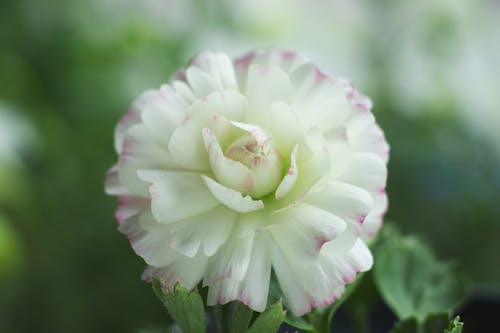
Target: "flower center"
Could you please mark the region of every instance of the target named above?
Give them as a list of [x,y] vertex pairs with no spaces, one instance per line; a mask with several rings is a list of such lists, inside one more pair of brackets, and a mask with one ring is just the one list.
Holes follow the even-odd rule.
[[281,171],[281,163],[278,152],[270,138],[260,143],[251,135],[245,135],[234,141],[227,149],[225,156],[233,160],[240,162],[246,166],[252,171],[253,177],[253,185],[252,190],[248,193],[254,198],[260,198],[274,191],[282,178]]

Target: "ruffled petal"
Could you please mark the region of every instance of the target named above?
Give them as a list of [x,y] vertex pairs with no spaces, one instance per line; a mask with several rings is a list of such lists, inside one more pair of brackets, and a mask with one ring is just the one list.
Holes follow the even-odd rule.
[[351,156],[348,165],[343,174],[336,179],[340,181],[358,186],[370,192],[383,192],[386,186],[387,170],[385,163],[376,155],[371,153],[356,153]]
[[249,265],[252,252],[254,237],[254,232],[244,237],[229,237],[225,244],[221,247],[217,253],[209,259],[209,264],[204,279],[204,285],[209,285],[223,279],[230,279],[238,281],[242,281],[246,275]]
[[115,213],[115,217],[120,225],[126,220],[133,217],[138,214],[144,211],[148,207],[149,203],[147,199],[141,197],[129,196],[122,195],[118,197],[118,205]]
[[290,161],[290,166],[286,174],[276,190],[275,194],[275,198],[279,200],[286,196],[292,189],[296,182],[299,174],[299,171],[297,165],[297,158],[298,146],[296,145],[291,154]]
[[285,207],[289,205],[294,205],[302,201],[313,187],[318,185],[330,172],[331,165],[329,153],[323,137],[317,128],[310,130],[307,136],[298,143],[298,151],[296,160],[297,164],[297,170],[300,170],[301,175],[297,179],[291,191],[279,201],[281,207]]
[[151,131],[151,135],[155,137],[159,142],[163,142],[164,147],[168,144],[169,139],[177,126],[179,126],[187,115],[189,108],[188,104],[168,85],[162,85],[159,90],[152,92],[142,107],[141,120],[147,127]]
[[121,154],[125,135],[128,129],[134,125],[140,123],[142,109],[143,107],[154,93],[155,92],[151,90],[149,90],[144,92],[133,102],[128,111],[120,120],[118,124],[115,129],[114,136],[115,149],[118,154]]
[[118,166],[119,165],[115,164],[107,171],[105,181],[105,192],[109,195],[122,195],[131,194],[131,192],[126,187],[121,184],[119,180]]
[[311,205],[325,210],[339,217],[345,221],[347,227],[345,232],[331,242],[337,249],[342,250],[350,248],[356,240],[361,232],[364,221],[371,209],[373,204],[373,200],[367,191],[359,187],[347,183],[335,182],[331,181],[324,185],[324,187],[320,190],[309,194],[304,201]]
[[319,208],[303,203],[286,210],[273,214],[270,218],[272,223],[269,228],[272,234],[274,239],[283,252],[288,256],[302,262],[309,262],[314,261],[317,257],[324,244],[334,239],[343,233],[346,228],[346,223],[339,217]]
[[202,133],[202,128],[209,128],[214,132],[218,139],[224,142],[235,135],[236,129],[230,123],[226,117],[230,119],[238,119],[242,117],[247,108],[247,103],[245,98],[241,95],[232,91],[222,91],[212,93],[205,98],[194,103],[189,114],[182,124],[175,130],[171,137],[168,145],[168,149],[177,162],[185,168],[192,170],[209,170],[209,164]]
[[[184,256],[179,252],[174,250],[169,246],[171,235],[169,226],[158,224],[155,220],[150,212],[144,212],[139,215],[136,215],[123,221],[119,228],[120,232],[124,233],[130,241],[132,247],[137,254],[144,259],[147,264],[157,267],[168,265],[180,258],[189,258]],[[150,230],[145,230],[145,226]]]
[[300,316],[312,310],[313,306],[310,297],[299,282],[297,274],[290,264],[289,260],[278,246],[276,245],[272,247],[271,254],[272,266],[278,280],[281,289],[284,295],[284,300],[287,307],[295,316]]
[[253,173],[242,163],[225,157],[216,136],[214,134],[209,128],[203,128],[203,136],[212,171],[219,182],[224,185],[242,193],[246,194],[252,191],[253,187]]
[[246,94],[249,104],[249,111],[246,116],[245,122],[261,126],[265,128],[269,128],[270,122],[269,114],[271,113],[273,102],[279,102],[289,103],[292,95],[292,86],[289,77],[283,71],[276,67],[259,65],[250,65],[246,88]]
[[234,61],[234,65],[239,89],[243,92],[246,90],[249,66],[253,64],[276,67],[288,74],[294,71],[298,67],[307,61],[306,58],[290,50],[276,49],[265,50],[263,49],[250,52],[238,58]]
[[209,287],[207,301],[208,305],[223,304],[235,300],[239,300],[252,309],[256,311],[263,311],[266,307],[271,269],[271,262],[269,248],[269,237],[265,231],[255,233],[254,241],[247,270],[244,278],[241,280],[232,276],[228,277],[223,277],[218,280],[210,282],[205,282]]
[[120,184],[125,187],[133,194],[148,197],[148,184],[138,178],[137,173],[137,169],[175,169],[179,166],[173,159],[166,148],[152,133],[145,124],[141,123],[131,127],[127,132],[123,145],[123,149],[118,162],[118,175]]
[[356,110],[346,123],[347,129],[347,135],[352,151],[373,153],[380,157],[384,163],[387,163],[389,155],[389,146],[386,140],[383,132],[375,122],[375,119],[372,113],[368,111]]
[[151,196],[151,210],[156,220],[161,223],[171,223],[206,212],[219,205],[219,202],[212,196],[210,192],[203,183],[198,173],[188,172],[163,171],[153,170],[139,170],[138,175],[144,181],[152,184],[149,189]]
[[323,131],[327,131],[337,127],[343,123],[351,111],[352,107],[345,95],[344,88],[321,72],[317,67],[311,64],[304,64],[292,73],[290,77],[295,90],[291,107],[298,114],[300,121],[306,128],[317,127]]
[[372,195],[374,204],[372,209],[366,218],[363,224],[362,234],[361,235],[364,240],[371,240],[378,232],[382,225],[385,212],[387,211],[388,205],[388,198],[385,192],[381,191]]
[[249,266],[245,278],[241,283],[241,293],[239,297],[240,301],[254,310],[260,312],[264,311],[266,307],[269,288],[269,284],[271,269],[271,260],[269,246],[270,240],[267,231],[260,231],[256,232]]
[[172,290],[176,283],[180,282],[189,290],[193,289],[200,282],[207,267],[207,257],[200,253],[192,258],[182,258],[175,261],[167,266],[161,267],[156,267],[148,266],[141,277],[146,281],[151,281],[153,277],[160,280],[161,285],[164,290]]
[[193,257],[202,246],[202,252],[207,256],[212,256],[217,250],[227,239],[237,219],[237,213],[234,212],[221,205],[209,211],[203,213],[177,222],[170,225],[171,238],[170,245],[178,251],[189,257]]
[[278,246],[273,247],[272,260],[273,267],[285,297],[285,301],[288,307],[295,315],[300,316],[319,306],[326,306],[331,304],[343,294],[345,284],[353,282],[357,272],[365,271],[371,268],[373,261],[370,251],[359,238],[348,250],[340,251],[329,243],[325,244],[316,262],[305,262],[290,256]]
[[296,145],[299,139],[303,134],[302,126],[299,122],[298,116],[288,104],[281,102],[274,102],[272,106],[270,117],[271,118],[270,133],[272,133],[272,139],[282,156],[289,156]]
[[209,75],[209,76],[213,82],[212,85],[216,87],[220,90],[227,89],[235,90],[237,87],[236,78],[232,61],[226,54],[220,53],[202,52],[193,58],[193,59],[189,65],[197,67]]
[[229,208],[241,213],[246,213],[258,210],[265,208],[262,200],[254,200],[249,196],[244,196],[239,192],[225,186],[217,182],[211,178],[204,175],[202,175],[203,182],[204,182],[208,189],[217,200],[224,205]]

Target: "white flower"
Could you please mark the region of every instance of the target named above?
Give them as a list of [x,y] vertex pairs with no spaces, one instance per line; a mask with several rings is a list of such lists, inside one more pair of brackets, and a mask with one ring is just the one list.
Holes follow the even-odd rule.
[[388,145],[370,110],[371,102],[346,81],[328,77],[304,58],[290,51],[260,49],[233,62],[224,54],[204,53],[195,58],[185,71],[178,71],[169,84],[142,94],[133,104],[116,128],[116,149],[120,156],[117,164],[110,169],[106,183],[107,193],[118,196],[119,203],[116,214],[122,232],[128,236],[134,249],[147,263],[144,279],[159,278],[169,288],[179,281],[190,289],[202,281],[208,288],[208,305],[239,300],[258,312],[266,306],[272,267],[283,292],[287,306],[295,315],[301,315],[318,306],[330,304],[342,294],[345,284],[354,281],[356,273],[372,268],[372,256],[364,241],[372,237],[380,227],[387,204],[385,191]]

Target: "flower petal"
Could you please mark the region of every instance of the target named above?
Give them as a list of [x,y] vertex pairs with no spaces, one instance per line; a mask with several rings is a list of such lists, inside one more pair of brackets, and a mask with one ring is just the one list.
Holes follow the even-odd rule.
[[242,197],[244,196],[239,192],[229,188],[217,182],[211,178],[204,175],[202,175],[203,182],[204,182],[208,189],[219,202],[228,207],[238,212],[242,213],[246,213],[261,209],[265,208],[262,200],[254,200],[249,196]]
[[317,128],[315,128],[310,130],[307,136],[298,143],[297,164],[297,169],[300,170],[301,176],[297,178],[295,184],[289,193],[285,197],[280,200],[281,207],[284,207],[296,204],[305,198],[308,192],[321,181],[324,177],[330,173],[331,166],[329,153],[326,147],[325,142],[323,137]]
[[242,281],[245,276],[249,265],[253,247],[254,233],[250,233],[245,237],[229,237],[225,244],[221,247],[217,253],[209,259],[209,264],[204,279],[204,285],[209,285],[221,279],[232,279],[238,281]]
[[213,85],[219,88],[220,90],[225,89],[235,90],[237,86],[233,64],[231,60],[227,55],[222,53],[202,52],[193,58],[189,66],[195,66],[206,72],[215,83]]
[[237,219],[237,213],[234,212],[221,205],[220,205],[211,210],[177,222],[170,225],[170,231],[172,235],[170,243],[171,246],[188,257],[192,257],[197,253],[200,246],[203,246],[203,253],[208,256],[212,256],[217,250],[226,240],[230,233]]
[[[147,264],[157,267],[168,265],[180,258],[183,257],[179,252],[172,249],[169,244],[170,236],[171,236],[169,226],[163,225],[157,223],[150,212],[146,212],[124,220],[119,227],[120,232],[124,233],[130,241],[132,247],[137,254],[144,259]],[[143,225],[150,229],[154,227],[155,229],[151,231],[146,230]]]
[[313,306],[313,302],[311,302],[311,298],[304,289],[298,280],[297,274],[290,263],[290,258],[287,257],[277,245],[272,247],[271,254],[272,266],[278,280],[281,289],[284,295],[284,300],[287,307],[295,316],[300,316],[312,310]]
[[241,295],[239,297],[240,301],[254,310],[261,312],[265,310],[268,296],[270,275],[271,271],[271,259],[269,247],[270,240],[267,231],[260,231],[255,234],[253,247],[249,266],[245,278],[241,283],[242,287]]
[[345,95],[344,87],[328,77],[324,74],[315,66],[311,64],[304,64],[291,74],[291,80],[295,89],[295,93],[291,105],[292,109],[296,111],[302,124],[307,128],[317,127],[324,131],[330,130],[344,123],[346,118],[352,110],[352,106]]
[[149,202],[145,198],[132,196],[125,196],[123,195],[118,197],[118,206],[115,213],[115,217],[120,225],[126,220],[133,217],[138,214],[144,211],[148,206]]
[[143,280],[150,281],[153,277],[159,279],[164,287],[171,290],[177,282],[180,282],[189,290],[193,289],[201,280],[206,269],[207,263],[207,257],[200,253],[192,258],[181,258],[172,263],[167,266],[161,267],[156,267],[148,266],[142,276]]
[[187,172],[164,171],[152,170],[138,170],[139,178],[147,182],[152,183],[150,187],[152,212],[156,220],[161,223],[172,223],[207,211],[219,205],[218,201],[213,197],[201,180],[199,173]]
[[346,224],[341,218],[334,215],[325,210],[303,203],[286,210],[271,215],[272,223],[269,228],[276,242],[286,255],[302,262],[310,262],[316,259],[324,244],[334,239],[345,230]]
[[321,208],[339,217],[345,221],[347,225],[347,230],[340,236],[331,242],[340,250],[344,250],[351,247],[361,232],[363,223],[365,219],[372,207],[373,203],[372,199],[368,192],[359,187],[347,183],[335,182],[332,181],[325,184],[321,190],[309,194],[305,200],[309,204]]
[[249,66],[253,64],[276,67],[288,74],[292,72],[303,63],[307,62],[306,58],[292,51],[279,49],[262,49],[247,53],[235,60],[234,63],[235,71],[240,91],[246,91]]
[[151,90],[149,90],[144,92],[133,102],[128,111],[120,120],[118,124],[115,129],[114,137],[115,149],[118,154],[121,154],[125,135],[128,129],[132,126],[139,123],[141,118],[140,114],[145,103],[146,104],[150,97],[150,96],[155,93]]
[[357,153],[352,155],[345,170],[336,180],[351,184],[356,185],[370,192],[379,192],[384,190],[386,185],[387,173],[386,164],[376,155],[372,153]]
[[251,65],[249,69],[247,85],[246,86],[246,94],[248,98],[250,112],[246,116],[245,122],[268,128],[270,122],[269,115],[271,112],[273,103],[279,101],[289,103],[292,93],[292,85],[286,73],[276,67],[257,65]]
[[221,91],[212,93],[205,98],[194,103],[189,114],[182,124],[175,130],[170,139],[168,149],[177,162],[185,168],[192,170],[209,170],[209,165],[202,134],[202,128],[210,128],[220,140],[224,142],[235,135],[234,133],[235,129],[226,118],[235,119],[242,118],[247,108],[247,103],[245,98],[241,95],[232,91]]
[[131,193],[126,187],[121,184],[119,180],[118,166],[119,165],[115,164],[107,171],[105,181],[105,192],[109,195],[122,195],[131,194]]
[[272,133],[272,139],[282,156],[289,156],[296,145],[299,138],[303,135],[302,131],[302,127],[299,122],[297,114],[293,111],[289,105],[282,102],[276,102],[272,104],[271,116],[271,130],[268,132]]
[[299,172],[296,161],[297,157],[298,146],[296,145],[291,154],[290,166],[285,176],[282,180],[277,189],[275,193],[275,198],[279,200],[285,196],[291,191],[297,180]]
[[251,192],[253,187],[253,176],[251,171],[242,163],[225,157],[221,149],[219,142],[213,132],[208,128],[203,128],[203,137],[205,142],[205,146],[209,156],[209,159],[212,170],[217,180],[223,185],[245,194]]
[[255,234],[254,242],[246,274],[243,280],[232,277],[224,277],[208,284],[209,288],[207,300],[208,305],[223,304],[235,300],[239,300],[246,305],[256,311],[263,311],[266,307],[271,269],[271,264],[270,253],[268,248],[269,240],[267,232],[263,231]]
[[161,140],[166,147],[170,138],[176,127],[180,125],[188,113],[189,107],[182,97],[177,94],[174,89],[167,85],[163,85],[159,90],[151,93],[142,107],[141,120],[148,128],[156,139],[161,142]]
[[322,252],[321,263],[328,276],[335,279],[340,282],[346,283],[350,283],[354,281],[356,273],[370,270],[373,264],[373,257],[370,251],[363,241],[359,237],[350,249],[345,253],[340,255],[336,247],[329,244],[325,244],[324,251]]
[[142,196],[148,197],[148,185],[137,177],[137,169],[175,169],[179,166],[173,159],[164,145],[155,138],[145,124],[141,123],[131,127],[127,132],[123,145],[123,149],[118,162],[118,171],[119,183],[128,189],[131,193]]

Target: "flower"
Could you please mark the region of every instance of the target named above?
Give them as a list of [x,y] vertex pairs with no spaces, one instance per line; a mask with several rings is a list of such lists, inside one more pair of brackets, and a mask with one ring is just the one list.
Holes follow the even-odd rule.
[[254,51],[232,62],[225,54],[203,53],[193,59],[186,70],[179,70],[169,83],[141,95],[117,125],[115,139],[119,160],[108,172],[106,183],[107,193],[118,196],[117,216],[120,231],[127,235],[134,250],[148,265],[143,275],[144,280],[159,278],[165,288],[171,288],[178,281],[192,289],[201,281],[208,287],[207,304],[212,305],[238,300],[257,311],[263,311],[266,306],[272,268],[277,278],[287,306],[295,315],[305,314],[315,307],[330,304],[343,293],[345,284],[352,282],[358,272],[371,269],[373,258],[365,243],[379,230],[387,206],[386,183],[388,148],[383,132],[375,122],[369,99],[361,94],[346,80],[330,78],[303,57],[293,52],[273,49]]

